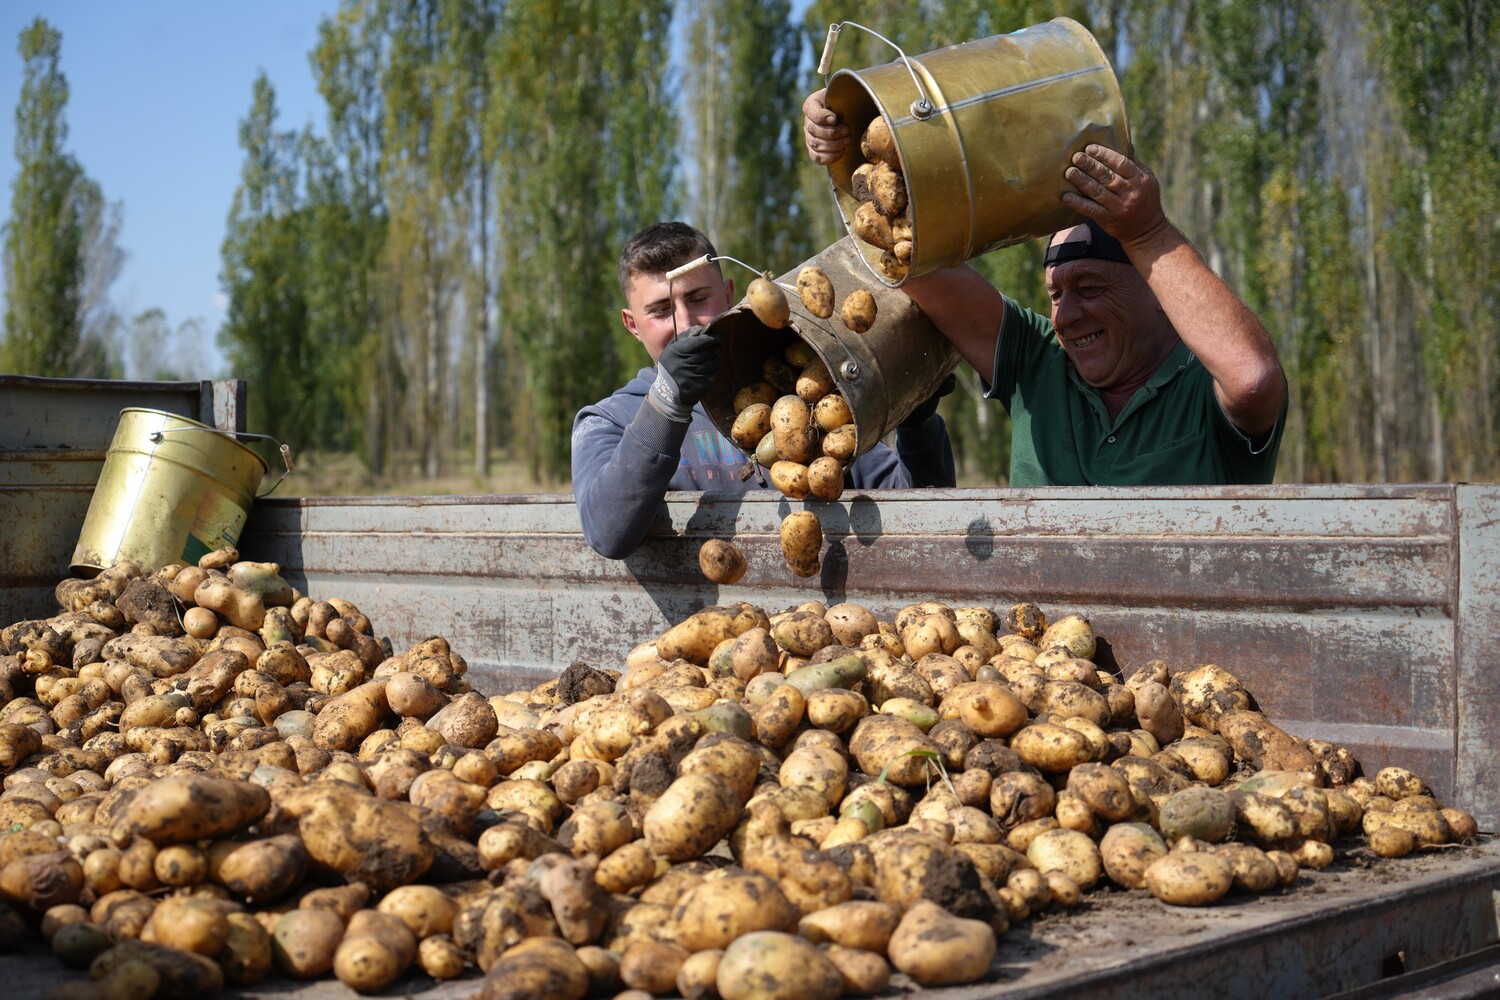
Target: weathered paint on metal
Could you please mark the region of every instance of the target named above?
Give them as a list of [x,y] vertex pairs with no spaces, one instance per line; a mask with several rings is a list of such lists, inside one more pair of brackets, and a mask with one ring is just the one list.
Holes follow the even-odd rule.
[[[1457,787],[1471,790],[1472,812],[1487,818],[1500,815],[1500,683],[1500,487],[1464,485],[1457,488],[1459,605],[1457,609],[1455,638],[1457,729]],[[1492,821],[1485,829],[1496,829]]]
[[[1381,486],[893,491],[816,505],[827,538],[820,575],[803,581],[792,576],[781,558],[777,531],[792,504],[770,491],[733,499],[670,493],[657,530],[635,555],[617,562],[600,558],[583,543],[571,495],[273,500],[258,504],[242,547],[249,556],[277,561],[306,591],[344,597],[361,607],[400,646],[440,632],[449,638],[488,685],[531,686],[577,660],[618,667],[629,649],[704,606],[745,599],[773,611],[807,600],[858,601],[884,616],[922,598],[995,607],[1035,600],[1051,615],[1084,612],[1103,638],[1099,660],[1128,674],[1153,657],[1177,666],[1213,661],[1238,674],[1264,711],[1297,735],[1344,742],[1371,768],[1398,763],[1422,773],[1441,796],[1473,810],[1486,830],[1500,827],[1492,776],[1500,759],[1492,719],[1500,705],[1494,682],[1461,676],[1483,667],[1497,621],[1490,598],[1464,590],[1490,584],[1500,557],[1500,527],[1482,512],[1500,506],[1500,489],[1456,486]],[[747,576],[734,587],[714,587],[697,570],[697,549],[707,537],[733,537],[747,555]],[[1468,604],[1489,612],[1479,652],[1459,644]]]

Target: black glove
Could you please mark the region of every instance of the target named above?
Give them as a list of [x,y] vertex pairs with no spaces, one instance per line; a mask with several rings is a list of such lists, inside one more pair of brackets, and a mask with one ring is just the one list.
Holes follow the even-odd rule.
[[689,421],[693,407],[702,397],[714,380],[717,368],[720,346],[719,337],[705,333],[703,327],[695,326],[687,329],[666,345],[658,358],[656,378],[651,387],[649,397],[653,405],[668,418],[680,422]]
[[902,429],[911,430],[917,429],[925,425],[937,411],[940,399],[952,393],[956,387],[956,376],[950,372],[931,397],[919,404],[898,426]]

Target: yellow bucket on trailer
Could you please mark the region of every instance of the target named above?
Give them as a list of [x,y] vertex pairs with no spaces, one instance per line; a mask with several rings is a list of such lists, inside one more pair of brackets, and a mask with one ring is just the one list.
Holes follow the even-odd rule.
[[894,139],[906,183],[914,250],[905,278],[891,280],[877,266],[883,250],[855,238],[865,263],[881,282],[897,288],[906,278],[964,262],[992,250],[1048,235],[1083,220],[1061,202],[1062,193],[1075,190],[1062,174],[1074,153],[1095,142],[1131,155],[1132,148],[1120,84],[1093,34],[1073,19],[1058,18],[1046,23],[909,57],[880,35],[850,21],[831,25],[819,71],[827,75],[838,33],[846,25],[861,28],[897,48],[898,60],[864,69],[840,69],[827,79],[826,104],[848,125],[853,142],[829,171],[839,209],[848,227],[860,202],[852,195],[852,174],[865,161],[857,141],[877,114],[885,117]]
[[125,408],[121,413],[70,564],[75,575],[90,577],[119,561],[135,561],[152,570],[171,563],[195,564],[202,555],[226,546],[237,546],[260,483],[268,469],[266,461],[232,435],[173,413],[143,408]]

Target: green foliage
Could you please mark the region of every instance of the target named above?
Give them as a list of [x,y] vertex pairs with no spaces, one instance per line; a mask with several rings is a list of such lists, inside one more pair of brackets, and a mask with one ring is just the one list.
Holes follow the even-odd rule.
[[10,219],[6,225],[4,258],[6,279],[5,338],[0,347],[0,368],[18,374],[64,376],[75,373],[80,345],[80,293],[84,277],[84,242],[83,201],[89,184],[80,166],[63,148],[68,133],[64,113],[69,94],[67,82],[60,69],[61,34],[39,16],[21,34],[18,47],[23,69],[23,83],[15,117],[15,150],[19,169],[13,182]]
[[505,235],[501,251],[501,309],[525,370],[525,394],[518,402],[534,432],[521,441],[534,474],[564,478],[570,463],[569,440],[573,413],[615,389],[623,367],[614,266],[620,244],[643,223],[661,218],[670,207],[668,183],[675,165],[672,143],[661,139],[676,132],[666,72],[670,8],[664,1],[627,7],[590,0],[560,3],[525,0],[508,4],[490,50],[496,85],[487,122],[497,150]]
[[[1193,0],[1167,5],[1140,0],[876,0],[855,6],[815,0],[793,24],[791,0],[635,0],[343,0],[322,25],[309,61],[328,114],[322,135],[278,130],[271,81],[259,80],[240,135],[245,161],[223,242],[223,282],[231,307],[220,337],[239,376],[251,380],[251,423],[291,442],[356,449],[376,478],[407,470],[431,476],[467,447],[481,476],[493,442],[512,447],[545,482],[565,479],[573,413],[619,386],[642,362],[640,348],[620,327],[613,265],[623,240],[647,223],[680,216],[707,230],[721,251],[775,271],[790,270],[844,234],[826,174],[803,155],[800,102],[825,79],[815,71],[831,22],[850,16],[914,56],[1067,15],[1089,27],[1117,69],[1137,155],[1158,173],[1168,214],[1265,322],[1280,350],[1293,396],[1279,478],[1290,481],[1491,478],[1500,473],[1500,232],[1494,208],[1500,168],[1500,7],[1480,0]],[[24,89],[16,111],[17,173],[5,235],[5,370],[43,374],[120,374],[122,343],[133,373],[182,374],[186,334],[150,312],[124,324],[107,297],[124,257],[116,244],[121,216],[65,148],[67,84],[59,68],[60,36],[39,18],[19,38]],[[1009,462],[1009,422],[968,368],[943,406],[966,483],[1002,482]],[[972,265],[1021,305],[1044,310],[1039,243],[989,253]],[[832,69],[859,69],[897,57],[887,42],[849,25],[838,40]]]

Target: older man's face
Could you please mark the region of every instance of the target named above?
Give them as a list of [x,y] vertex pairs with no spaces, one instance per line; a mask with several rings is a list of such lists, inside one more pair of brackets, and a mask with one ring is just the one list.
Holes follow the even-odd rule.
[[[1044,282],[1051,302],[1051,319],[1061,346],[1083,379],[1097,388],[1108,389],[1137,382],[1161,361],[1161,345],[1148,333],[1158,325],[1160,308],[1143,277],[1131,265],[1115,261],[1080,258],[1048,268]],[[1057,235],[1054,242],[1089,238],[1084,226]]]

